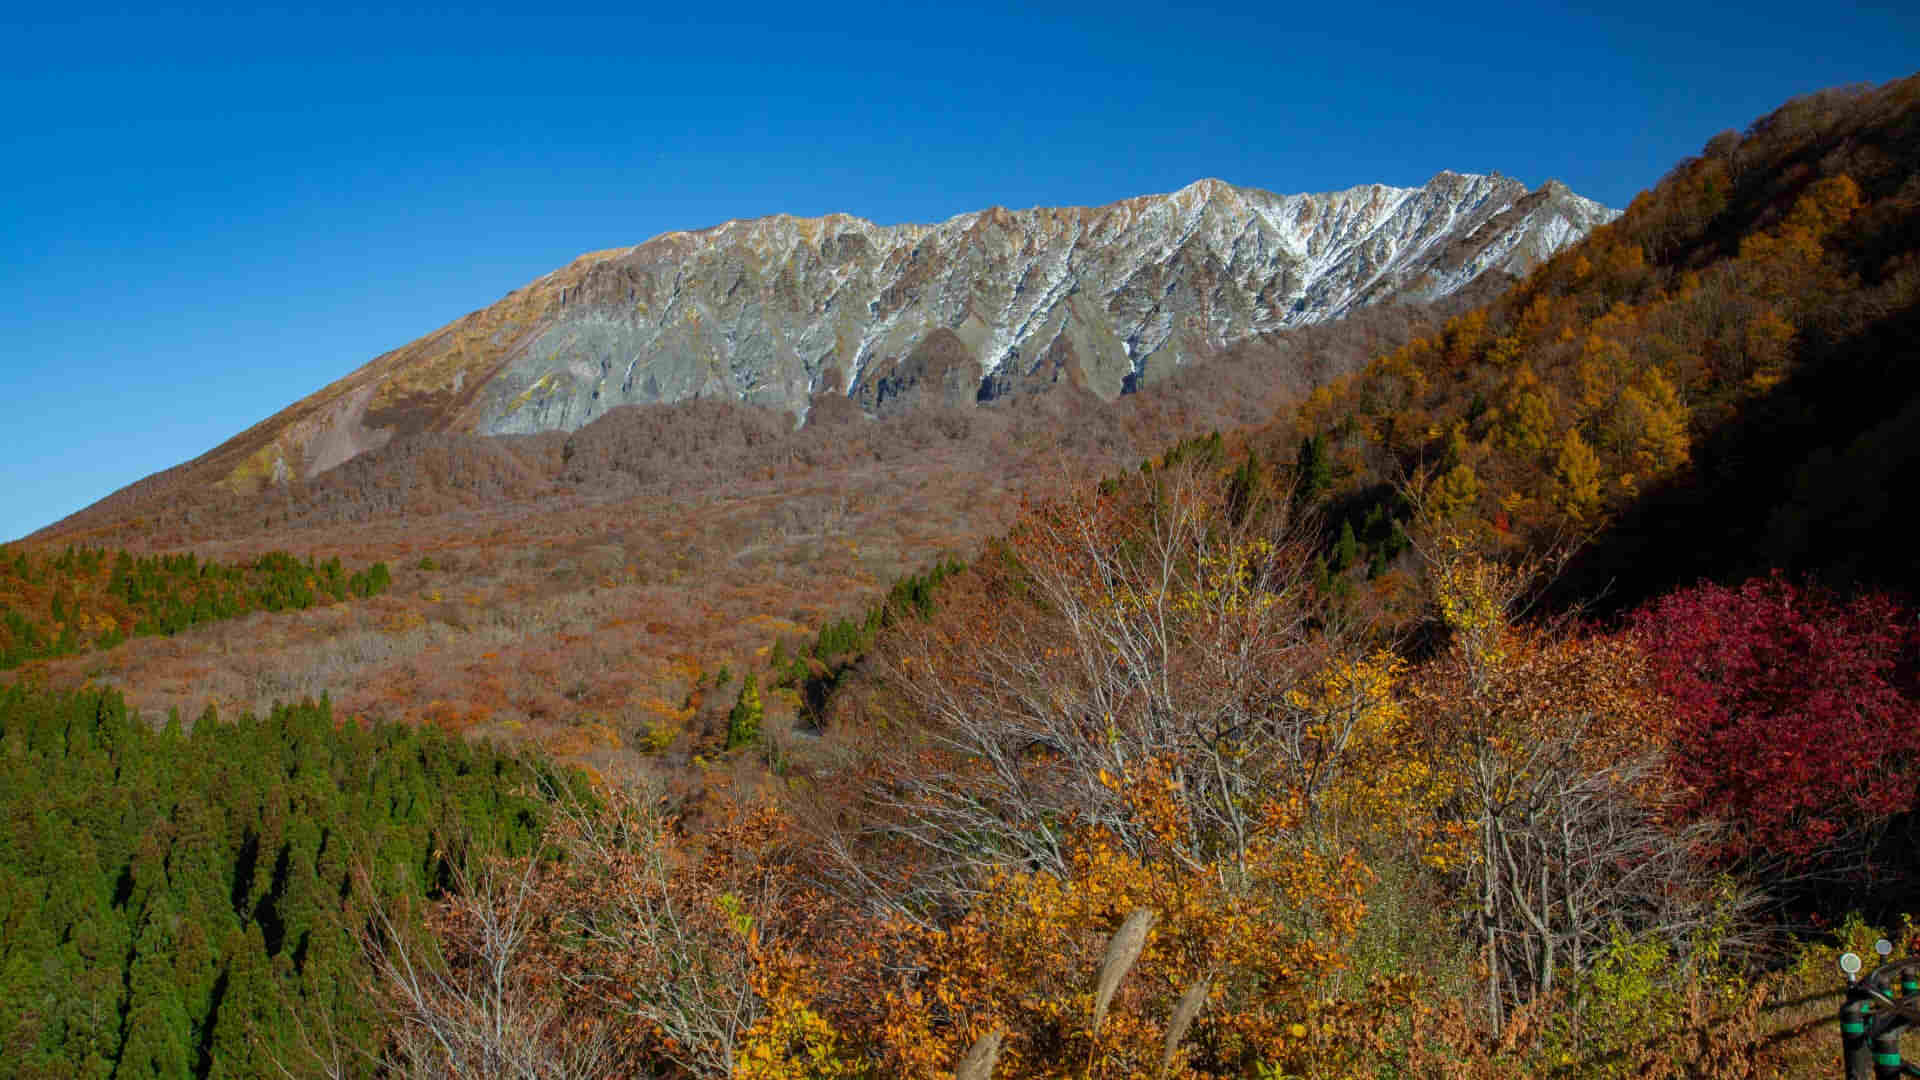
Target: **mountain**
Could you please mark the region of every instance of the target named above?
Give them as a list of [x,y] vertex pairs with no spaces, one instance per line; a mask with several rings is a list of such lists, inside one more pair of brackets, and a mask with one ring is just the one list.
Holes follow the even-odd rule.
[[319,474],[395,437],[429,431],[511,435],[579,428],[619,405],[716,398],[767,406],[805,420],[817,393],[842,390],[869,415],[887,415],[925,403],[972,403],[1069,381],[1108,400],[1262,333],[1337,319],[1366,304],[1446,298],[1490,272],[1517,276],[1618,214],[1551,181],[1533,192],[1514,179],[1443,172],[1419,189],[1369,185],[1329,194],[1284,196],[1205,179],[1171,194],[1139,197],[1096,208],[984,210],[932,225],[882,226],[844,214],[811,219],[777,216],[660,236],[639,246],[593,253],[438,331],[379,358],[191,463],[192,481],[241,493]]
[[1848,590],[1870,585],[1920,596],[1920,568],[1899,508],[1920,485],[1920,75],[1883,86],[1840,87],[1791,101],[1744,131],[1719,134],[1612,222],[1546,262],[1504,295],[1314,391],[1297,411],[1278,417],[1266,449],[1287,454],[1312,439],[1361,546],[1386,540],[1389,494],[1423,480],[1424,514],[1503,551],[1564,549],[1568,537],[1587,538],[1554,585],[1558,600],[1604,611],[1625,608],[1707,577],[1731,584],[1776,570]]
[[[1834,925],[1857,943],[1910,921],[1920,878],[1920,623],[1876,586],[1920,594],[1903,494],[1920,488],[1920,79],[1812,94],[1709,142],[1626,209],[1494,296],[1498,273],[1425,304],[1496,244],[1486,226],[1432,259],[1410,241],[1304,299],[1348,317],[1232,339],[1226,259],[1197,226],[1125,273],[1137,292],[1064,289],[1033,311],[1124,295],[1181,309],[1120,398],[1068,353],[1059,383],[984,360],[968,305],[943,309],[938,275],[914,284],[929,330],[825,365],[798,404],[742,401],[728,368],[704,398],[594,409],[576,429],[488,435],[484,407],[530,342],[616,296],[638,248],[574,267],[288,413],[297,423],[339,409],[380,444],[312,477],[283,455],[284,488],[190,487],[228,457],[189,463],[0,555],[0,903],[7,916],[0,1038],[22,1075],[253,1075],[304,1055],[438,1074],[452,1057],[695,1080],[756,1060],[765,1075],[943,1075],[949,1061],[1007,1078],[1085,1072],[1344,1075],[1386,1056],[1406,1075],[1819,1075],[1832,1057]],[[655,242],[694,245],[674,272],[712,339],[717,297],[775,294],[698,279],[764,221]],[[978,216],[919,257],[993,259]],[[763,255],[802,284],[825,239]],[[1059,256],[1077,271],[1127,250],[1117,239]],[[1656,960],[1621,999],[1608,972],[1635,956]],[[1113,990],[1105,1027],[1083,1023],[1092,980]],[[571,798],[561,764],[590,768],[599,798]],[[274,449],[284,417],[221,451]],[[389,389],[451,379],[444,401]],[[954,279],[984,296],[1006,272]],[[354,927],[394,929],[364,949]]]

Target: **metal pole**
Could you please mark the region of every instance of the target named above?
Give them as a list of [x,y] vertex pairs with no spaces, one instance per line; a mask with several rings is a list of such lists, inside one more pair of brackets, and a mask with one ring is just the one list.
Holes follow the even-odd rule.
[[[1907,1075],[1900,1049],[1900,1036],[1908,1025],[1907,1019],[1888,1002],[1869,1002],[1871,1013],[1867,1029],[1876,1080],[1897,1080]],[[1864,983],[1869,992],[1882,994],[1891,999],[1895,992],[1896,978],[1905,981],[1907,964],[1884,965],[1868,976]],[[1891,946],[1883,942],[1876,950],[1884,957],[1891,951]]]
[[1891,1014],[1882,1014],[1870,1037],[1875,1080],[1898,1080],[1906,1075],[1899,1045],[1900,1030],[1905,1026],[1900,1018]]
[[1875,1066],[1868,1033],[1872,1004],[1859,984],[1850,983],[1839,1015],[1841,1027],[1843,1048],[1843,1064],[1846,1080],[1875,1080]]

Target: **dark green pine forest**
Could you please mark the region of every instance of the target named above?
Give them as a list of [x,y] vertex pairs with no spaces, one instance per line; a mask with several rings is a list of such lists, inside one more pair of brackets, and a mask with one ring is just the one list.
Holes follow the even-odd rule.
[[347,1060],[380,1041],[378,1010],[362,976],[364,935],[378,929],[377,910],[401,921],[445,888],[464,861],[527,852],[543,822],[543,797],[556,781],[519,761],[423,727],[337,725],[325,700],[226,721],[207,713],[189,727],[172,716],[163,728],[131,712],[113,691],[60,692],[0,686],[0,1059],[0,1073],[21,1077],[254,1077],[310,1067],[315,1051]]

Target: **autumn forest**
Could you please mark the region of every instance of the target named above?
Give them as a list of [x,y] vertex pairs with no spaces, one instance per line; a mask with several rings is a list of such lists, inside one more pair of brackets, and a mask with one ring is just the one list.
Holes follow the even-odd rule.
[[1912,953],[1920,854],[1920,564],[1898,510],[1920,483],[1920,79],[1819,92],[1714,138],[1609,223],[1520,279],[1256,338],[1109,404],[1079,387],[876,419],[826,394],[800,429],[770,411],[714,400],[620,408],[570,434],[413,434],[277,491],[211,490],[166,472],[0,552],[0,1070],[21,1077],[469,1076],[722,1078],[1753,1077],[1837,1075],[1842,951]]

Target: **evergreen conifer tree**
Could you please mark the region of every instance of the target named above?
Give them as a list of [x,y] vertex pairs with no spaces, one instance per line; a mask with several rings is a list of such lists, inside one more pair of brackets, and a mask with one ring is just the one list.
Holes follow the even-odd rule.
[[1308,507],[1332,486],[1332,466],[1324,446],[1324,437],[1320,436],[1303,437],[1296,461],[1294,498],[1297,506]]
[[1350,521],[1343,521],[1340,534],[1333,553],[1332,570],[1337,573],[1346,570],[1358,561],[1359,553],[1358,543]]
[[759,692],[756,674],[749,672],[745,677],[740,694],[729,715],[726,746],[730,749],[754,742],[759,738],[764,711]]

